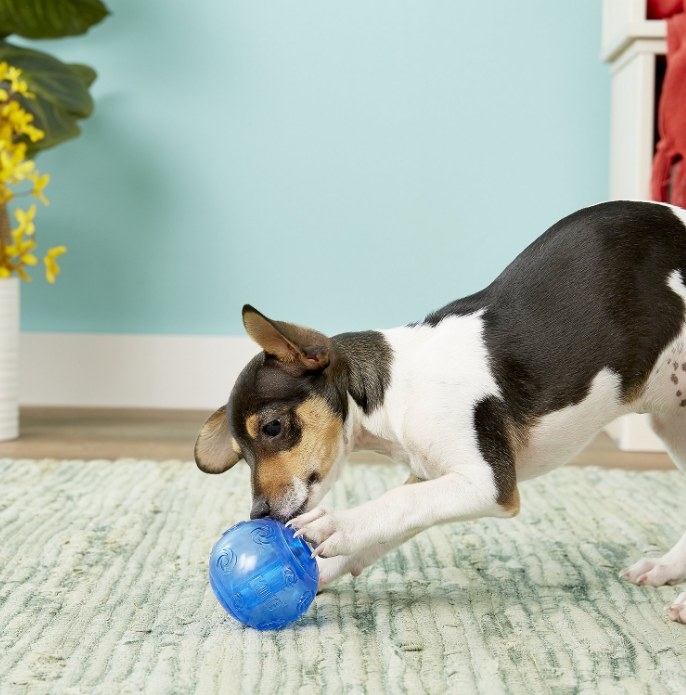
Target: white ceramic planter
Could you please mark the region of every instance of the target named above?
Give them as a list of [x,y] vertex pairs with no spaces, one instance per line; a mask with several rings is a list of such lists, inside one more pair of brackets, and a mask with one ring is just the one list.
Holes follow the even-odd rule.
[[20,301],[19,278],[14,277],[7,279],[0,279],[0,441],[18,438],[19,432],[19,307]]

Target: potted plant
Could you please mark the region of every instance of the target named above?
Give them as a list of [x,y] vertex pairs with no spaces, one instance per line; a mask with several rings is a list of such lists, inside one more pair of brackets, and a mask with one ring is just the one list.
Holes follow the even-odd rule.
[[[30,281],[30,268],[38,264],[35,225],[36,204],[22,205],[20,198],[29,196],[47,205],[44,191],[50,177],[37,171],[34,159],[39,152],[75,137],[80,133],[78,122],[92,114],[93,102],[89,89],[97,74],[91,67],[78,64],[66,64],[46,53],[10,42],[13,35],[29,39],[52,39],[81,34],[110,14],[101,0],[0,0],[0,440],[18,437],[19,280]],[[62,246],[52,246],[43,257],[46,279],[53,283],[59,270],[56,259],[67,250]],[[9,206],[12,201],[14,224],[10,221]]]

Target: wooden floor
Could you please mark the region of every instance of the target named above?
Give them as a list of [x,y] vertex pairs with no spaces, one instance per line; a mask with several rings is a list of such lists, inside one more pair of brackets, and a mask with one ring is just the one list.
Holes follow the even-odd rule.
[[[32,407],[21,410],[20,439],[0,443],[0,458],[109,459],[125,458],[172,459],[191,460],[196,436],[204,421],[212,413],[203,411],[109,409],[85,408],[44,408]],[[638,470],[672,469],[673,465],[666,454],[657,453],[623,452],[619,451],[607,434],[601,433],[573,463],[579,465],[591,465]]]
[[201,426],[211,413],[202,411],[153,410],[78,408],[54,408],[32,407],[22,409],[20,415],[20,438],[9,442],[0,442],[0,457],[23,458],[92,459],[138,458],[191,460],[196,437]]

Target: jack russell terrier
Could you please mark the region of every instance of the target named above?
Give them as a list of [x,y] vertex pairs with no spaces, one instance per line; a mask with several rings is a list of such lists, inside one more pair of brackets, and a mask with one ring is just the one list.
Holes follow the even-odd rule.
[[[423,321],[394,329],[343,333],[330,338],[314,330],[270,319],[246,304],[242,318],[248,334],[263,350],[241,371],[228,401],[205,422],[196,441],[195,458],[201,471],[220,474],[242,459],[250,465],[253,497],[251,518],[272,517],[292,526],[316,548],[322,585],[349,571],[355,576],[379,557],[434,524],[487,516],[512,517],[520,510],[518,483],[549,471],[571,460],[608,422],[630,412],[646,413],[677,466],[686,471],[686,211],[662,203],[619,201],[588,207],[561,220],[525,249],[487,288],[428,315]],[[408,465],[409,483],[350,510],[332,510],[318,506],[352,450],[374,450]],[[664,557],[641,559],[621,573],[630,582],[655,586],[677,583],[686,577],[686,533]],[[686,596],[683,592],[668,609],[671,619],[686,623]]]

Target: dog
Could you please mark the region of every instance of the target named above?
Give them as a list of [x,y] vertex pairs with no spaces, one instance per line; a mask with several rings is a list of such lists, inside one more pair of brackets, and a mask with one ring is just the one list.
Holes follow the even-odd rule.
[[[392,329],[344,333],[331,337],[304,327],[270,319],[248,304],[242,310],[247,333],[262,349],[239,374],[227,404],[219,408],[202,427],[195,446],[196,465],[207,473],[222,473],[242,459],[251,468],[252,496],[251,518],[271,517],[286,523],[313,545],[322,587],[348,571],[355,576],[380,557],[431,525],[486,516],[513,517],[520,509],[518,484],[570,461],[607,423],[629,412],[649,413],[652,426],[678,467],[686,471],[686,211],[664,204],[635,201],[611,201],[579,210],[558,222],[532,243],[485,289],[428,314],[423,321]],[[318,505],[337,477],[347,456],[356,449],[380,452],[408,465],[409,482],[353,509],[332,510]],[[641,559],[621,573],[630,582],[655,586],[677,583],[686,577],[686,533],[663,557]],[[668,609],[671,619],[686,623],[686,596],[683,592]]]

